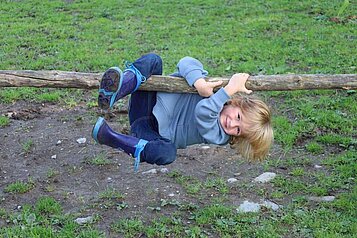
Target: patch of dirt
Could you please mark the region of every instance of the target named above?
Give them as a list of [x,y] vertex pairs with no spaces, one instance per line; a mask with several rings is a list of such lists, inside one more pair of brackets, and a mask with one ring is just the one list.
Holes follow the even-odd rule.
[[[194,204],[201,207],[210,204],[217,199],[230,206],[237,206],[245,200],[258,201],[265,197],[257,192],[260,188],[273,189],[271,185],[254,187],[252,180],[264,171],[262,164],[252,164],[245,161],[227,146],[223,147],[197,145],[178,151],[177,160],[172,164],[165,166],[170,174],[160,172],[163,167],[142,163],[137,174],[133,172],[133,159],[124,153],[105,146],[96,144],[91,137],[92,127],[99,115],[97,109],[90,109],[83,105],[69,109],[62,106],[51,104],[40,104],[21,101],[11,105],[0,105],[0,115],[7,115],[11,118],[9,126],[0,128],[0,205],[8,211],[15,211],[18,205],[33,204],[42,196],[51,196],[61,203],[65,213],[75,213],[82,217],[97,214],[101,217],[97,227],[106,232],[110,237],[110,225],[114,222],[126,217],[138,217],[146,222],[160,215],[170,215],[175,209],[171,206],[167,206],[158,213],[148,208],[160,206],[163,200],[177,201],[181,204]],[[224,180],[235,177],[238,181],[233,184],[229,184],[230,189],[227,194],[222,195],[217,188],[203,188],[196,194],[190,194],[182,183],[178,182],[170,173],[175,171],[185,177],[192,183],[199,181],[203,184],[209,179],[220,178]],[[13,194],[4,192],[4,187],[16,181],[30,181],[34,182],[34,188],[24,194]],[[127,130],[127,116],[122,113],[114,113],[108,120],[113,129],[120,131]],[[105,200],[99,197],[108,188],[114,189],[124,195],[123,199]],[[103,153],[110,163],[101,166],[88,162]],[[273,157],[280,158],[282,153],[280,149],[276,147],[272,151]],[[142,173],[154,168],[159,171],[155,174],[144,174]],[[85,137],[87,140],[85,144],[78,144],[76,139]],[[282,168],[271,172],[286,173],[286,169]],[[24,147],[31,140],[30,149]],[[286,203],[289,198],[282,200],[277,203]],[[123,209],[119,209],[121,204],[125,204]]]

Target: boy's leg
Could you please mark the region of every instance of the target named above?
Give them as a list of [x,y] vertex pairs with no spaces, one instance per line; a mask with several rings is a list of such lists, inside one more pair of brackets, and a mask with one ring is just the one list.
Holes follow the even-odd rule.
[[143,117],[137,120],[132,124],[131,129],[131,134],[136,137],[141,138],[148,141],[148,142],[145,146],[144,150],[142,152],[141,161],[143,161],[151,164],[164,165],[172,163],[176,158],[177,150],[175,145],[171,141],[167,139],[162,137],[158,132],[158,125],[156,119],[152,115],[147,117]]
[[99,144],[103,144],[113,148],[122,150],[135,158],[135,169],[137,169],[140,162],[144,161],[152,164],[163,165],[171,163],[176,159],[176,147],[168,140],[162,137],[157,133],[153,119],[147,118],[142,118],[136,121],[132,128],[132,135],[126,135],[118,133],[112,130],[103,118],[99,118],[92,131],[92,136]]
[[133,63],[133,64],[137,70],[138,69],[143,76],[147,79],[148,78],[152,75],[162,75],[162,71],[163,69],[162,64],[162,60],[160,56],[156,54],[152,53],[150,53],[142,56]]
[[[131,96],[129,104],[129,117],[130,125],[132,125],[136,119],[143,117],[152,115],[152,110],[156,103],[156,92],[139,91],[135,91]],[[144,77],[148,78],[152,75],[162,75],[162,62],[161,57],[155,54],[152,53],[145,55],[136,60],[133,64],[141,73]]]
[[146,145],[142,153],[142,161],[146,162],[150,164],[162,165],[166,165],[171,163],[176,160],[177,152],[177,150],[174,144],[169,140],[161,137],[155,140],[149,141]]
[[[133,136],[147,140],[148,142],[142,152],[141,160],[151,164],[163,165],[172,163],[176,158],[177,148],[170,140],[162,137],[158,132],[158,127],[156,119],[152,113],[153,108],[156,103],[156,92],[137,91],[131,94],[129,109],[129,117],[131,128],[131,132]],[[162,61],[160,57],[154,54],[148,54],[140,58],[133,63],[136,68],[148,79],[151,75],[162,75]]]
[[130,125],[131,125],[137,120],[143,117],[153,116],[152,113],[153,107],[155,106],[156,102],[156,92],[141,91],[137,91],[132,94],[129,103],[129,107],[128,112]]

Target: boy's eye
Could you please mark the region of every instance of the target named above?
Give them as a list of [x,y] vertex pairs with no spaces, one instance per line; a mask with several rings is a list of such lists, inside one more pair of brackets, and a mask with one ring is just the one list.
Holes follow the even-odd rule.
[[237,134],[238,136],[240,132],[240,128],[238,126],[237,130]]
[[240,116],[239,112],[237,117],[238,121],[240,120]]

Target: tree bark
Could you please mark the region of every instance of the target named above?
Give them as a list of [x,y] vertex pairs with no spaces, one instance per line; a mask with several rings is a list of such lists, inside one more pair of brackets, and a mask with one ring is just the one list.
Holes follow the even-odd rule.
[[[357,89],[357,74],[339,74],[335,75],[311,74],[288,74],[286,75],[265,75],[251,76],[246,83],[247,88],[254,91],[278,91],[299,90],[322,89]],[[88,73],[57,71],[41,71],[23,70],[19,71],[13,70],[0,70],[0,87],[35,87],[58,88],[69,88],[96,89],[99,87],[99,83],[102,73]],[[139,90],[150,91],[158,91],[182,93],[198,93],[195,89],[189,86],[183,78],[168,76],[155,76],[150,77],[146,83],[142,84]],[[208,81],[215,81],[222,80],[223,83],[219,88],[228,84],[229,78],[214,77],[205,79]]]

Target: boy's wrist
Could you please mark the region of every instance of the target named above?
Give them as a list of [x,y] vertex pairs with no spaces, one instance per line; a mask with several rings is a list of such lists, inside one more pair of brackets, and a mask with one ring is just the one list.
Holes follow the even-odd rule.
[[196,80],[193,84],[193,85],[196,89],[202,87],[206,81],[207,80],[202,79],[204,78],[200,78]]
[[203,78],[198,78],[200,79],[197,79],[193,85],[194,85],[194,87],[198,90],[204,87],[206,82]]
[[224,88],[224,89],[226,92],[230,97],[232,96],[236,93],[230,86],[229,88],[229,84],[227,84]]
[[209,97],[213,92],[213,91],[209,86],[205,79],[203,78],[199,78],[194,84],[195,87],[199,95],[203,97]]

